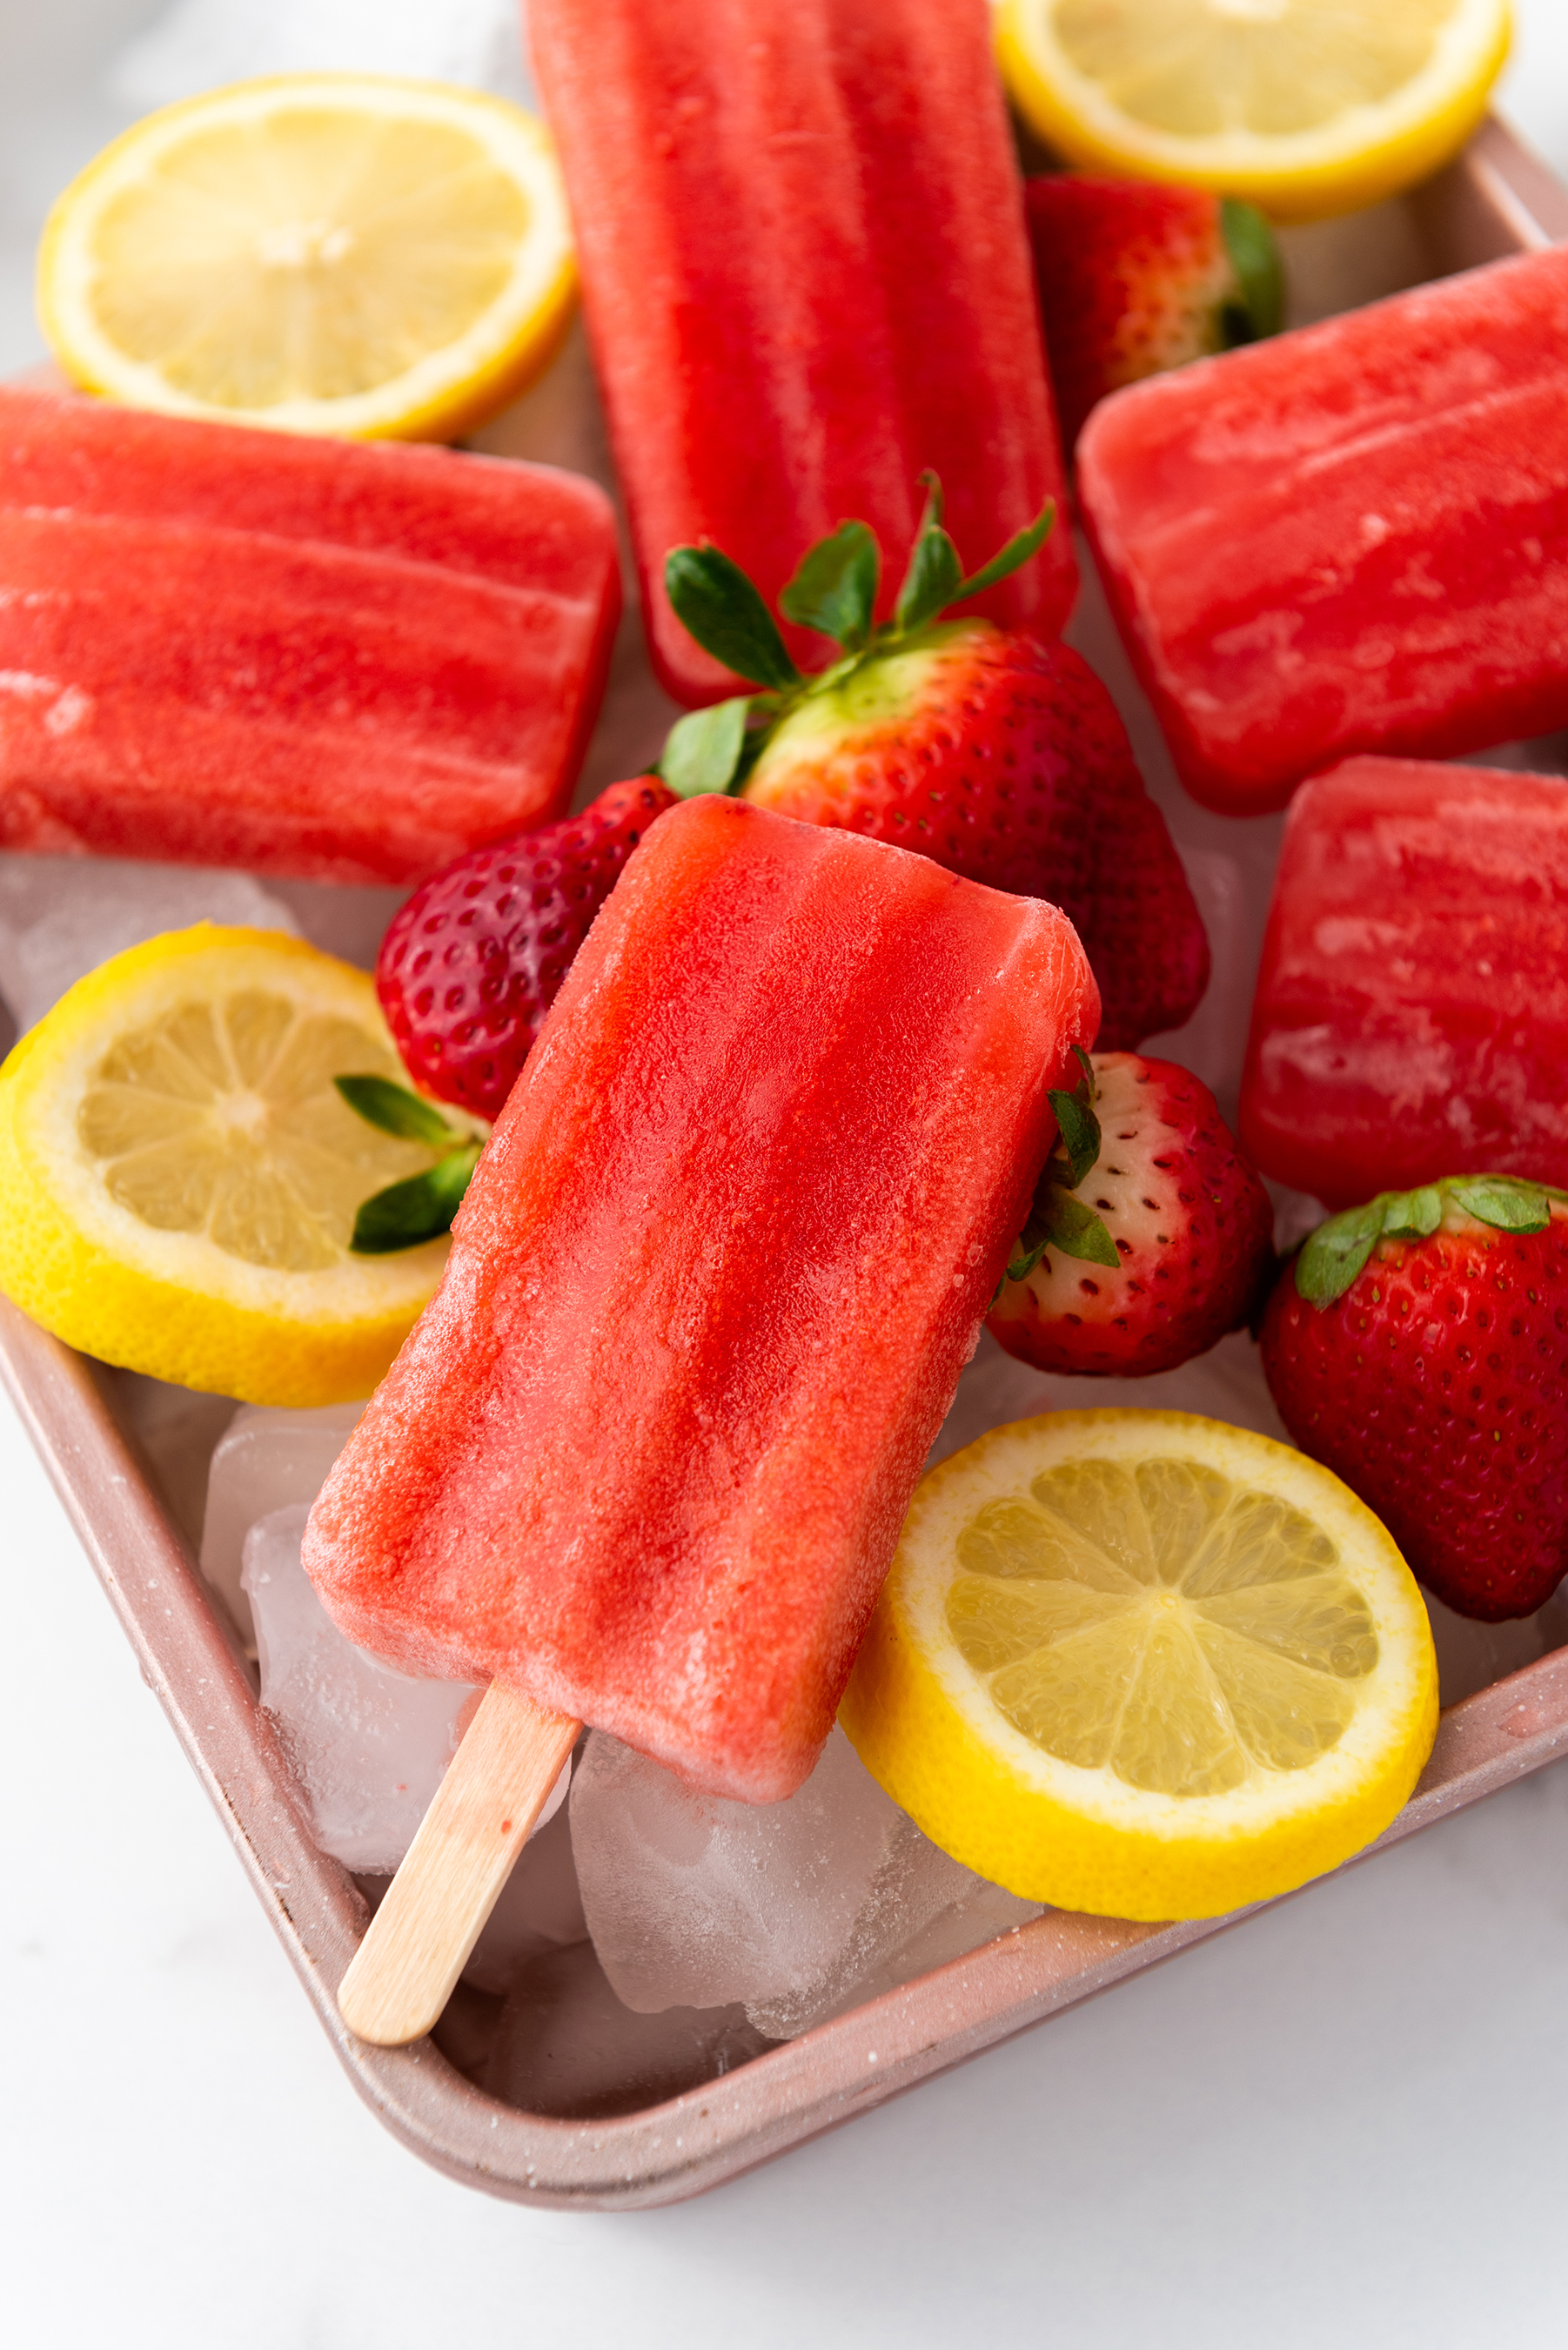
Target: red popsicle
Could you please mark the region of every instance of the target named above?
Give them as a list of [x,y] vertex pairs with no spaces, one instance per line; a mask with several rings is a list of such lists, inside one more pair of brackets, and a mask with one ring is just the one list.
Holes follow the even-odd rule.
[[467,847],[550,818],[565,804],[595,714],[619,601],[609,504],[595,485],[562,472],[425,448],[317,440],[194,421],[12,387],[0,389],[0,847],[244,866],[259,872],[349,882],[414,883]]
[[1282,806],[1299,780],[1358,750],[1449,756],[1568,725],[1568,250],[1554,248],[1464,274],[1115,394],[1090,419],[1078,445],[1078,488],[1117,620],[1189,790],[1209,806],[1241,815]]
[[607,1729],[712,1793],[763,1803],[792,1793],[819,1752],[920,1470],[986,1310],[1054,1129],[1045,1089],[1076,1075],[1070,1047],[1094,1035],[1098,996],[1076,936],[1056,908],[970,884],[913,854],[710,795],[664,814],[637,849],[579,952],[472,1180],[441,1289],[367,1411],[312,1513],[305,1557],[330,1613],[349,1636],[418,1673],[498,1680],[560,1716]]
[[1340,1208],[1447,1175],[1499,1170],[1568,1186],[1568,783],[1559,778],[1369,757],[1354,760],[1302,787],[1291,809],[1263,951],[1241,1104],[1241,1141],[1264,1172]]
[[[630,513],[655,667],[678,698],[701,703],[734,690],[731,674],[685,636],[663,596],[662,562],[671,547],[709,538],[742,566],[773,606],[805,548],[849,516],[869,523],[888,556],[884,614],[919,525],[921,469],[935,468],[947,489],[947,520],[967,567],[976,568],[1063,487],[1017,172],[992,52],[988,0],[532,0],[528,27],[573,205],[587,322]],[[979,602],[998,621],[1056,632],[1069,612],[1076,580],[1068,533],[1057,530],[1040,560]],[[819,658],[822,644],[796,630],[794,650]]]

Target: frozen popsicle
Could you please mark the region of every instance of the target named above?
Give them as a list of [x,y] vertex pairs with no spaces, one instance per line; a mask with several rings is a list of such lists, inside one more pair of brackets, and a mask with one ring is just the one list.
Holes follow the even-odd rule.
[[634,854],[572,967],[468,1191],[441,1288],[353,1434],[314,1509],[305,1557],[328,1609],[348,1637],[418,1674],[504,1681],[546,1708],[610,1731],[712,1794],[767,1803],[800,1785],[819,1753],[911,1492],[989,1302],[1054,1131],[1045,1089],[1064,1082],[1098,1020],[1097,993],[1075,932],[1056,908],[970,884],[916,855],[708,795],[666,813]]
[[1558,778],[1365,756],[1303,786],[1291,806],[1259,978],[1241,1104],[1241,1139],[1264,1172],[1338,1209],[1447,1175],[1493,1170],[1568,1186],[1568,781]]
[[1080,497],[1119,625],[1189,790],[1208,806],[1239,815],[1282,806],[1298,781],[1362,750],[1449,757],[1568,723],[1568,251],[1555,247],[1458,276],[1118,393],[1096,411],[1078,444]]
[[565,805],[597,706],[619,599],[612,514],[596,485],[549,469],[422,448],[298,438],[120,409],[95,400],[0,388],[0,847],[194,862],[342,882],[415,883],[467,847],[549,819]]
[[[531,0],[529,24],[537,74],[561,154],[577,234],[587,317],[631,519],[655,668],[677,698],[701,703],[734,690],[730,674],[680,629],[665,597],[661,567],[671,547],[709,538],[742,566],[773,606],[804,550],[848,516],[869,523],[887,554],[884,617],[919,522],[921,469],[935,468],[947,490],[947,523],[971,570],[1062,490],[1061,463],[1040,337],[1020,183],[992,53],[987,0]],[[1003,624],[1061,628],[1076,584],[1068,533],[1055,532],[1039,561],[976,606]],[[795,630],[794,651],[821,657],[821,641]]]

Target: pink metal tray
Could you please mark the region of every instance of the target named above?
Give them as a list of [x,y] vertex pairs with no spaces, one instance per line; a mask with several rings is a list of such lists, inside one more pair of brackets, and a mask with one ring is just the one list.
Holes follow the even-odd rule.
[[[157,1695],[220,1814],[327,2034],[361,2096],[404,2143],[452,2178],[522,2202],[627,2209],[671,2202],[712,2186],[1232,1923],[1236,1918],[1160,1927],[1054,1912],[673,2098],[602,2120],[556,2119],[524,2111],[480,2092],[463,2074],[465,2018],[452,2010],[434,2038],[397,2052],[371,2049],[348,2034],[337,2014],[336,1991],[366,1923],[367,1902],[347,1870],[317,1850],[234,1627],[197,1570],[188,1532],[226,1407],[192,1398],[185,1428],[154,1462],[137,1439],[138,1387],[64,1347],[0,1300],[0,1371]],[[1427,276],[1568,238],[1568,192],[1497,123],[1489,123],[1458,163],[1412,197],[1355,221],[1295,234],[1291,256],[1299,311],[1317,316]],[[1448,1708],[1422,1783],[1375,1852],[1568,1753],[1568,1610],[1529,1643],[1550,1652]],[[618,736],[649,691],[633,649],[602,727],[593,770],[599,782],[620,762]],[[1507,1659],[1507,1646],[1478,1635],[1458,1661],[1468,1686]],[[1224,825],[1187,813],[1185,846],[1222,844]],[[1140,751],[1149,744],[1147,712],[1127,708]],[[485,435],[487,447],[516,447],[504,429]],[[593,420],[566,422],[589,446]]]

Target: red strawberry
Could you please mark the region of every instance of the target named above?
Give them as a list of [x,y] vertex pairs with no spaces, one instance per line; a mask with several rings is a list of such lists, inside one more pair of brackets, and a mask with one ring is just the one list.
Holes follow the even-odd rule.
[[1272,1258],[1272,1211],[1263,1184],[1236,1147],[1207,1087],[1176,1064],[1125,1053],[1092,1055],[1094,1092],[1054,1098],[1061,1132],[1012,1264],[987,1323],[1007,1351],[1047,1372],[1131,1377],[1168,1370],[1198,1355],[1245,1321]]
[[673,729],[660,768],[677,792],[732,788],[784,816],[863,833],[919,852],[975,881],[1059,903],[1079,931],[1103,995],[1102,1044],[1118,1048],[1184,1022],[1209,979],[1208,940],[1162,815],[1145,792],[1120,719],[1104,685],[1075,651],[975,619],[944,621],[940,615],[1030,556],[1044,538],[1048,514],[972,579],[963,579],[935,485],[893,621],[872,628],[880,555],[867,525],[849,522],[808,553],[780,602],[786,617],[836,639],[841,658],[815,676],[796,671],[760,595],[715,548],[677,549],[666,569],[673,606],[699,641],[767,690],[691,714]]
[[428,1093],[493,1120],[504,1103],[574,956],[634,847],[674,796],[656,776],[612,785],[576,816],[465,854],[423,884],[392,919],[382,942],[376,972],[377,992],[400,1051],[414,1080]]
[[1568,1570],[1568,1195],[1504,1175],[1447,1179],[1407,1193],[1386,1193],[1320,1226],[1276,1284],[1261,1328],[1263,1368],[1282,1419],[1300,1448],[1334,1471],[1382,1519],[1418,1578],[1459,1613],[1489,1622],[1535,1612]]
[[1277,247],[1267,224],[1253,208],[1197,190],[1077,174],[1053,174],[1026,182],[1026,205],[1047,348],[1064,443],[1070,451],[1092,406],[1108,391],[1189,361],[1276,332],[1282,323],[1282,288]]

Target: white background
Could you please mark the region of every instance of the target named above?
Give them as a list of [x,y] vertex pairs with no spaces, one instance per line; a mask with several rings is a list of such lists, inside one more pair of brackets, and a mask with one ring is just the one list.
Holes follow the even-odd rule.
[[[458,2345],[842,2345],[986,2343],[1305,2350],[1568,2341],[1562,2283],[1568,2208],[1568,1773],[1562,1767],[693,2205],[630,2218],[524,2212],[447,2184],[394,2145],[349,2091],[9,1411],[0,1404],[0,1491],[9,1666],[0,1712],[7,1809],[0,1907],[6,2028],[0,2062],[0,2324],[16,2345],[351,2350]],[[126,116],[101,93],[105,57],[155,10],[143,0],[0,0],[0,368],[37,355],[26,296],[32,244],[47,200]],[[1563,0],[1518,0],[1522,33],[1501,99],[1549,160],[1568,172],[1568,8]]]

